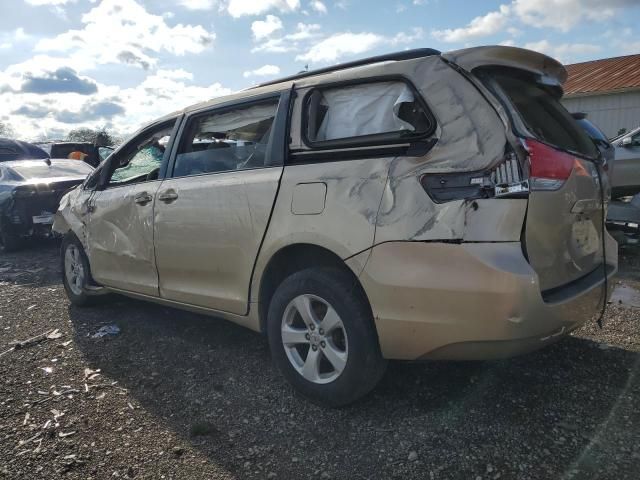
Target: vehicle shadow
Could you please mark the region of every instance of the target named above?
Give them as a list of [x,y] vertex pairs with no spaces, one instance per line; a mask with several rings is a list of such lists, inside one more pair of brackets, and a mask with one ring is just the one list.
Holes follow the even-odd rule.
[[[620,441],[638,444],[638,400],[640,355],[620,348],[605,348],[589,340],[571,337],[540,352],[505,361],[466,363],[442,362],[418,363],[392,362],[378,388],[358,404],[342,409],[322,409],[297,396],[272,365],[266,340],[258,334],[220,320],[126,299],[91,309],[69,308],[77,344],[92,366],[124,387],[140,404],[219,465],[243,478],[266,478],[269,471],[281,478],[301,478],[327,476],[334,478],[469,478],[501,471],[499,478],[623,478],[619,472],[639,471],[640,459],[621,449]],[[101,326],[113,323],[122,329],[118,336],[97,340],[87,337]],[[529,459],[514,464],[512,458]]]

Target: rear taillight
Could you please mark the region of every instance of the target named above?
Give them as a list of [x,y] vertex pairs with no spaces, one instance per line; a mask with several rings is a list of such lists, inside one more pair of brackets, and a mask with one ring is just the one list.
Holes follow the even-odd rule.
[[558,150],[552,147],[538,141],[526,138],[523,142],[525,148],[528,152],[530,165],[530,177],[529,181],[531,190],[556,190],[561,187],[571,174],[578,160],[572,155]]

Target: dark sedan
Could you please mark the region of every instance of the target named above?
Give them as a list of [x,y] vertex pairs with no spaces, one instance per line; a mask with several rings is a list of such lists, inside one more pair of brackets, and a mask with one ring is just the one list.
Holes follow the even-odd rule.
[[26,160],[8,161],[0,163],[0,250],[9,251],[19,247],[21,239],[31,236],[51,236],[51,225],[61,197],[66,191],[82,182],[94,168],[83,162],[64,159],[45,159],[43,160]]
[[49,154],[39,147],[33,144],[27,142],[5,138],[0,138],[0,162],[25,159],[44,159],[49,157]]

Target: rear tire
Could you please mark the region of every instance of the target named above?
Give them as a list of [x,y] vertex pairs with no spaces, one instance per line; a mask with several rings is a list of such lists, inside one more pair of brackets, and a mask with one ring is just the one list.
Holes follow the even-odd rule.
[[386,361],[382,358],[370,308],[367,299],[356,281],[349,273],[336,268],[310,268],[296,273],[285,279],[276,290],[269,307],[267,325],[270,348],[274,361],[287,380],[304,396],[317,405],[336,407],[347,405],[361,398],[374,388],[385,371]]
[[81,307],[93,305],[97,303],[99,296],[88,294],[87,288],[92,282],[89,264],[83,246],[75,234],[69,232],[63,237],[61,248],[61,261],[63,281],[64,288],[67,295],[72,304]]

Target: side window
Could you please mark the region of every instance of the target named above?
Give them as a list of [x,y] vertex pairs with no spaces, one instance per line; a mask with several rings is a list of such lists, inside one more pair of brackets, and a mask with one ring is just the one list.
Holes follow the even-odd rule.
[[273,124],[278,104],[277,98],[271,100],[196,116],[190,119],[186,126],[175,161],[173,177],[177,177],[272,166],[271,152]]
[[98,149],[99,161],[102,162],[108,158],[114,150],[114,148],[110,147],[98,147]]
[[314,89],[306,96],[303,117],[303,130],[307,143],[313,146],[320,146],[324,143],[359,144],[403,140],[431,133],[435,125],[434,121],[409,85],[402,80],[384,81]]
[[117,166],[112,172],[107,187],[111,187],[138,183],[157,179],[163,158],[175,124],[175,119],[147,133],[133,139],[131,147],[122,149],[116,158]]

